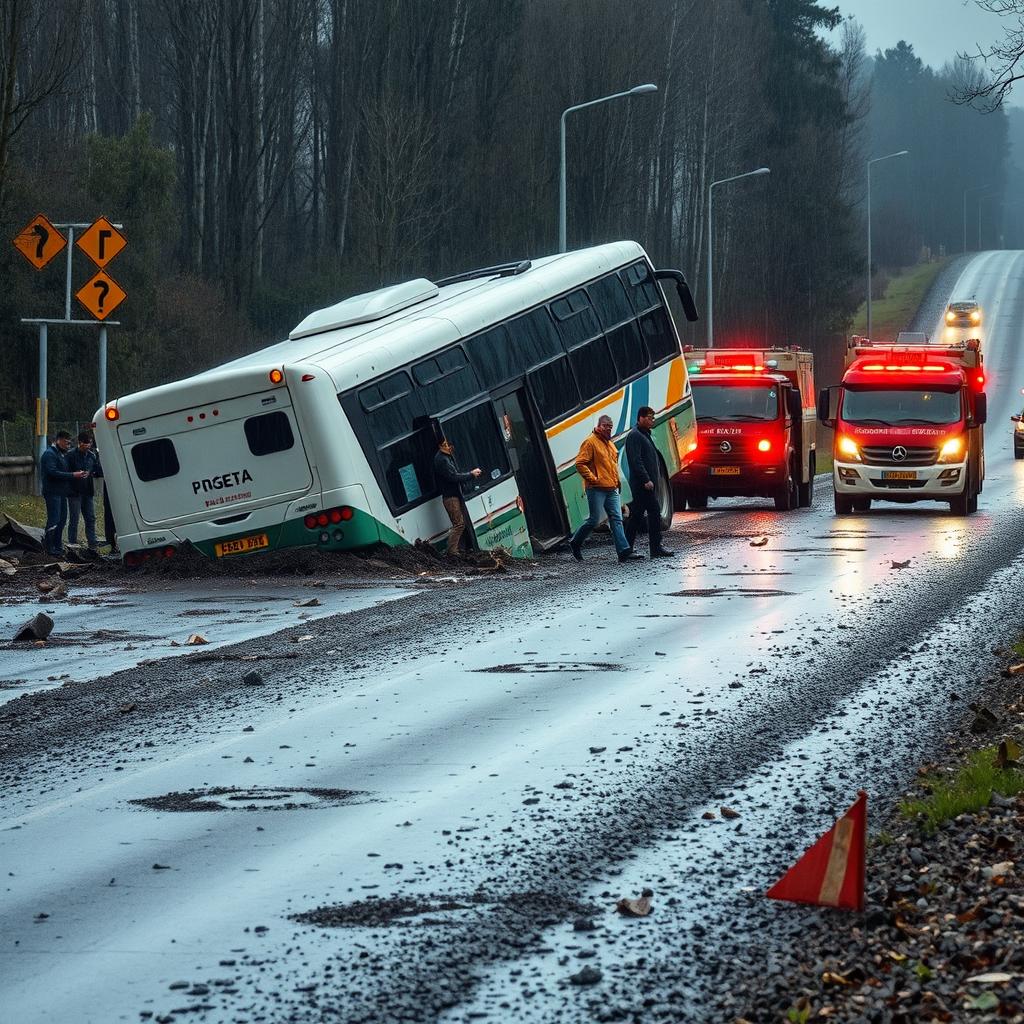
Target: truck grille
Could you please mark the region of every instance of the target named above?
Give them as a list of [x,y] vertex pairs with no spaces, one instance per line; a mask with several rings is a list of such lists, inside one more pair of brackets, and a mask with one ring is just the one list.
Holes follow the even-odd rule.
[[893,457],[894,445],[883,446],[864,446],[861,450],[862,459],[867,465],[893,467],[931,466],[936,463],[938,456],[938,449],[930,447],[915,447],[905,446],[906,456],[903,460],[898,460]]
[[[728,437],[718,437],[702,438],[698,454],[703,463],[713,465],[730,465],[743,464],[749,462],[755,451],[755,442],[752,438],[738,436]],[[725,452],[721,451],[721,444],[725,441],[731,446],[731,451]]]

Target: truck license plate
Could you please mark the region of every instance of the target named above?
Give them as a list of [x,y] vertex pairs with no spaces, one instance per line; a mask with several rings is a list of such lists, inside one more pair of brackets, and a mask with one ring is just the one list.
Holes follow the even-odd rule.
[[217,543],[214,550],[218,558],[234,554],[245,553],[269,547],[269,540],[267,534],[257,534],[241,538]]
[[742,469],[738,466],[717,466],[711,468],[711,475],[720,476],[729,476],[740,475]]
[[883,471],[882,476],[883,480],[892,480],[913,481],[917,479],[916,471]]

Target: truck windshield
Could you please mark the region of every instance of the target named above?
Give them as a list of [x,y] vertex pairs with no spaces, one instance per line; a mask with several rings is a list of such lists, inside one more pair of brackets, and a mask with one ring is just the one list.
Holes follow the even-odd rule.
[[850,424],[899,425],[932,424],[949,424],[958,421],[962,415],[959,389],[936,390],[924,389],[864,389],[847,387],[844,391],[842,407],[842,419]]
[[695,410],[698,421],[768,421],[777,419],[779,415],[778,387],[774,385],[702,385],[693,388]]

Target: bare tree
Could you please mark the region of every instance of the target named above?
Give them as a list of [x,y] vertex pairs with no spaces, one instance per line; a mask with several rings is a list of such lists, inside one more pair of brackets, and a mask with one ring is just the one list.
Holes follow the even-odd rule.
[[987,49],[980,47],[976,53],[960,53],[958,64],[961,76],[953,92],[954,101],[962,104],[973,103],[983,110],[990,112],[1000,107],[1016,82],[1024,77],[1024,0],[975,0],[978,7],[985,11],[1011,20],[1007,25],[1003,39]]

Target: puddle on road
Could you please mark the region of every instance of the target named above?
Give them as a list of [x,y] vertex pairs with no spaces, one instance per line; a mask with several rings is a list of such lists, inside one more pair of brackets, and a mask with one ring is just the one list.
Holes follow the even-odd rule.
[[160,796],[132,799],[127,803],[153,810],[179,812],[254,811],[273,811],[322,808],[348,805],[368,796],[367,792],[320,788],[238,787],[209,787],[204,789],[170,793]]
[[291,919],[300,923],[328,928],[359,927],[381,928],[393,926],[454,924],[455,920],[447,920],[433,916],[461,911],[504,909],[520,915],[539,919],[549,926],[563,921],[581,917],[592,918],[605,912],[603,908],[553,893],[535,892],[514,893],[504,896],[494,896],[478,892],[467,896],[420,895],[409,897],[371,897],[349,903],[319,907],[313,910],[291,915]]
[[758,597],[793,596],[793,592],[771,589],[763,589],[740,587],[730,588],[706,588],[685,590],[668,594],[667,596],[682,597],[712,597],[725,596]]
[[525,674],[565,672],[569,673],[623,671],[625,666],[616,663],[594,662],[545,662],[528,662],[504,664],[477,669],[472,671],[480,673],[514,673]]

